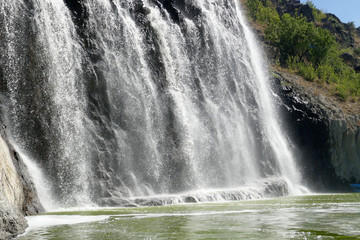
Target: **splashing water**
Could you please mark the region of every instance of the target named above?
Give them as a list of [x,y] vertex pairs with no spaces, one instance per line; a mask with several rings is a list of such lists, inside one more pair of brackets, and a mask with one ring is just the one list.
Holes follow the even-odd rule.
[[109,199],[124,199],[209,189],[231,189],[249,186],[259,187],[256,183],[276,178],[286,182],[290,194],[300,194],[300,176],[286,138],[281,131],[273,105],[265,62],[254,36],[246,24],[237,0],[188,0],[180,1],[142,0],[86,0],[80,1],[21,0],[14,2],[0,2],[0,25],[6,30],[0,34],[1,43],[2,81],[5,85],[2,90],[8,98],[6,116],[10,135],[21,151],[38,163],[53,195],[60,206],[81,206],[94,204],[110,204]]

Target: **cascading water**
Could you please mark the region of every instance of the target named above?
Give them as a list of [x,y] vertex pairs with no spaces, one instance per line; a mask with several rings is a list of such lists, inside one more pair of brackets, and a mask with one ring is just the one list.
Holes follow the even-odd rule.
[[279,126],[273,107],[268,79],[257,43],[245,23],[237,0],[27,0],[1,1],[0,10],[1,89],[6,103],[5,120],[9,134],[21,152],[37,162],[48,182],[52,195],[61,206],[77,206],[90,203],[111,204],[110,199],[122,199],[163,194],[172,194],[203,189],[235,189],[263,179],[280,178],[287,182],[292,193],[296,193],[300,179],[293,156]]

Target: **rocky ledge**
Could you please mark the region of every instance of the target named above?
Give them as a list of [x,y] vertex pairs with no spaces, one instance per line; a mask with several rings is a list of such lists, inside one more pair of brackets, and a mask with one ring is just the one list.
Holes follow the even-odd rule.
[[284,179],[278,178],[266,178],[264,179],[258,180],[240,188],[226,189],[208,189],[196,190],[177,194],[159,195],[141,197],[127,198],[125,199],[119,196],[115,196],[99,199],[98,204],[100,206],[127,207],[150,206],[159,206],[175,204],[211,202],[237,201],[244,200],[249,200],[267,198],[280,197],[289,195],[289,188],[288,184]]
[[312,190],[317,191],[329,192],[334,191],[351,191],[349,183],[360,182],[360,119],[358,103],[353,103],[353,108],[347,109],[342,103],[323,93],[312,83],[307,82],[300,77],[285,71],[273,69],[273,78],[274,88],[278,97],[277,102],[279,111],[284,117],[283,127],[291,139],[303,176],[307,180],[307,184]]
[[36,191],[26,167],[20,157],[8,141],[3,126],[0,131],[0,239],[9,239],[18,235],[24,232],[27,226],[28,226],[24,216],[36,214],[44,210],[40,202]]

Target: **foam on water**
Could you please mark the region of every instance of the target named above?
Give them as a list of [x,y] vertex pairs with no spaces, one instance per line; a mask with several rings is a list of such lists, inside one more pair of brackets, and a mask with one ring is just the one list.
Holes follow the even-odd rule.
[[105,220],[110,217],[108,216],[86,216],[68,215],[70,216],[62,215],[44,215],[40,216],[30,216],[26,217],[29,227],[27,228],[25,233],[21,235],[19,235],[19,237],[24,236],[30,232],[42,229],[49,227],[61,225],[70,225],[84,223],[96,222],[104,220]]

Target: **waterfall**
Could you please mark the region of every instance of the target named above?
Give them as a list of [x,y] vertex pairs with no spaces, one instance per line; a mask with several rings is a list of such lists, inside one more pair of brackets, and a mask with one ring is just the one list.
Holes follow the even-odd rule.
[[247,186],[264,179],[281,179],[287,183],[291,194],[298,193],[301,179],[286,136],[282,133],[274,107],[266,66],[255,38],[245,22],[238,0],[56,0],[19,0],[0,2],[0,61],[2,103],[5,107],[3,119],[10,135],[19,152],[36,162],[46,180],[50,193],[60,206],[80,206],[92,204],[108,205],[110,198],[126,199],[163,194],[171,194],[210,189],[233,189]]

